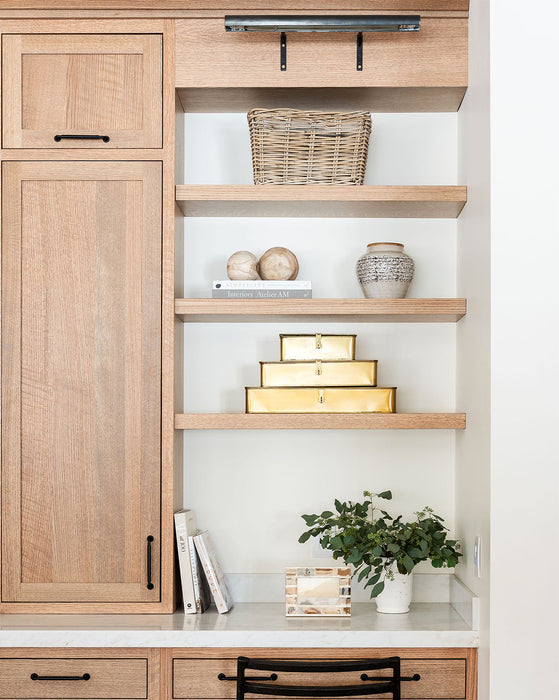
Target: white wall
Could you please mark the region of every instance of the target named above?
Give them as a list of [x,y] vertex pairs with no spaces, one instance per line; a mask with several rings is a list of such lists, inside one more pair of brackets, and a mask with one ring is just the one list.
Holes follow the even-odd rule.
[[557,206],[559,154],[557,138],[557,70],[559,60],[554,1],[544,0],[532,9],[517,0],[492,0],[491,9],[491,143],[492,349],[491,546],[491,699],[559,698],[559,677],[557,673],[559,610],[556,602],[559,571],[557,514],[559,501],[558,416],[557,403],[559,394],[557,261],[559,257],[559,219]]
[[[463,559],[456,573],[480,598],[479,700],[487,700],[489,696],[489,646],[490,536],[490,389],[490,263],[491,243],[490,239],[489,44],[489,6],[486,0],[472,0],[470,4],[469,43],[469,88],[458,115],[458,139],[459,181],[468,185],[468,202],[458,221],[458,295],[468,299],[468,312],[457,328],[457,408],[467,412],[467,430],[456,435],[456,513],[457,535],[462,542]],[[482,541],[481,579],[475,577],[473,553],[474,539],[479,535]]]
[[[395,491],[394,509],[410,517],[413,511],[429,503],[454,526],[454,433],[450,431],[199,431],[185,434],[185,506],[195,508],[200,526],[211,530],[226,573],[281,573],[287,565],[325,562],[314,558],[312,544],[298,545],[297,539],[304,525],[299,515],[329,506],[334,497],[358,499],[363,489]],[[279,332],[356,332],[358,359],[379,359],[379,380],[382,385],[398,386],[398,411],[455,411],[456,324],[359,324],[257,323],[253,324],[185,324],[185,411],[244,411],[244,386],[259,384],[258,360],[279,360]],[[402,241],[416,262],[417,273],[409,296],[456,296],[456,222],[443,220],[241,219],[190,219],[186,220],[185,275],[186,296],[210,296],[211,280],[225,277],[226,260],[233,251],[245,248],[259,254],[273,245],[284,245],[294,250],[300,260],[300,279],[311,279],[316,297],[362,297],[354,272],[356,258],[364,252],[367,243],[377,240]],[[373,115],[373,135],[366,184],[456,184],[456,114]],[[186,116],[186,183],[251,183],[250,147],[245,115],[230,114]]]

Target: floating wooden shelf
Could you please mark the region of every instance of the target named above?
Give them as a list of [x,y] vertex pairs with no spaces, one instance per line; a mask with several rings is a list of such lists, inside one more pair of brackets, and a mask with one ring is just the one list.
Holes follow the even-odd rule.
[[191,113],[247,112],[256,105],[264,105],[268,108],[288,108],[296,105],[301,110],[365,110],[374,112],[405,113],[428,112],[456,112],[459,108],[466,90],[466,86],[446,87],[310,87],[266,88],[262,87],[206,88],[197,88],[177,86],[180,104],[185,112]]
[[466,314],[466,299],[279,299],[189,299],[175,299],[175,312],[184,322],[230,322],[279,321],[283,320],[296,321],[400,322],[456,322]]
[[303,217],[325,218],[329,217],[356,218],[457,218],[467,201],[467,188],[463,186],[339,186],[309,185],[305,186],[277,185],[177,185],[176,190],[176,199],[185,216],[190,217]]
[[342,414],[233,414],[189,413],[175,415],[175,428],[187,430],[210,430],[315,429],[431,429],[461,430],[466,427],[466,413],[446,413]]

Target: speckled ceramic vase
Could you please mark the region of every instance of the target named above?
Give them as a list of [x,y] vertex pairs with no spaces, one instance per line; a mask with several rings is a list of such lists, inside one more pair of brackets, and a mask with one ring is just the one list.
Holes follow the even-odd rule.
[[356,269],[358,279],[366,298],[401,298],[405,297],[414,272],[414,260],[405,253],[403,244],[397,243],[379,242],[367,245],[367,253],[358,259]]
[[384,589],[375,599],[377,607],[377,612],[382,613],[397,614],[401,614],[409,612],[413,591],[413,573],[409,574],[399,574],[395,561],[390,568],[394,577],[392,581],[386,576],[384,580],[385,585]]

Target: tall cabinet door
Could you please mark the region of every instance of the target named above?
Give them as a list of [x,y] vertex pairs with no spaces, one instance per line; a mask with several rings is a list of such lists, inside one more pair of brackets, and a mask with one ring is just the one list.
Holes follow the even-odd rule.
[[154,602],[160,600],[161,330],[161,162],[57,162],[4,162],[2,168],[2,289],[2,602]]

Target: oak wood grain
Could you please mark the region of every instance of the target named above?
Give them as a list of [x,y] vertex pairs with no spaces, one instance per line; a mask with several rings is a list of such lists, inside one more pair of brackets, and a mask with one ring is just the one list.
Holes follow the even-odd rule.
[[[459,696],[465,700],[477,700],[477,689],[475,672],[477,668],[477,648],[402,648],[386,647],[384,648],[299,648],[295,649],[277,648],[222,648],[218,650],[209,648],[176,648],[165,651],[167,667],[171,666],[170,662],[172,658],[175,664],[192,659],[199,661],[205,659],[213,663],[218,659],[222,662],[228,659],[235,659],[241,655],[256,658],[284,658],[337,660],[348,659],[381,658],[398,655],[402,660],[403,667],[409,668],[424,661],[437,661],[443,670],[447,663],[459,662],[463,666],[459,682],[462,688],[463,694]],[[449,686],[449,676],[443,671],[443,692],[453,689]],[[430,695],[419,695],[424,700],[434,700],[450,696],[434,694]],[[167,686],[171,683],[171,671],[167,669]],[[404,690],[406,694],[414,691],[406,686],[414,684],[404,684]],[[226,694],[214,697],[228,697]],[[166,695],[166,700],[170,700],[170,695]],[[403,697],[414,697],[407,695]]]
[[54,152],[51,148],[24,148],[0,149],[0,160],[4,161],[45,160],[54,159],[68,161],[100,160],[107,161],[122,161],[123,157],[129,160],[151,160],[159,162],[166,159],[166,151],[161,149],[131,149],[71,148],[62,147]]
[[[6,34],[3,39],[3,63],[2,72],[7,98],[3,104],[3,148],[84,148],[101,149],[124,148],[162,148],[162,39],[160,35],[68,34]],[[58,134],[96,134],[110,137],[109,143],[98,140],[66,140],[56,143],[53,137]]]
[[289,108],[295,105],[301,110],[325,110],[340,111],[363,110],[382,113],[409,112],[457,112],[465,94],[466,87],[333,87],[325,88],[310,86],[305,88],[265,87],[178,88],[177,91],[185,112],[196,113],[247,112],[254,107],[263,105],[267,108]]
[[[129,699],[141,699],[147,696],[147,659],[54,659],[50,658],[36,659],[23,658],[13,659],[0,659],[0,699],[21,698],[35,698],[39,695],[45,699],[69,698],[74,699],[86,698]],[[33,673],[42,676],[74,676],[79,677],[89,673],[90,679],[70,682],[56,681],[35,681],[30,678]]]
[[171,700],[173,693],[173,652],[171,648],[162,648],[160,651],[160,700]]
[[[88,9],[93,10],[153,10],[157,12],[168,10],[185,10],[185,0],[88,0]],[[0,9],[36,9],[45,10],[68,9],[84,9],[84,0],[0,0]],[[340,11],[340,0],[275,0],[266,11],[289,10],[301,12],[312,11]],[[415,0],[410,6],[410,11],[467,11],[469,7],[469,0]],[[187,10],[201,10],[210,11],[219,10],[238,11],[240,6],[238,0],[189,0]],[[375,11],[401,11],[402,5],[401,0],[375,0]],[[352,12],[356,10],[371,11],[371,0],[352,0],[343,4],[343,10]],[[243,0],[241,9],[263,12],[262,0]]]
[[[0,653],[0,696],[6,700],[21,700],[38,697],[45,698],[134,698],[149,700],[160,700],[160,649],[138,648],[27,648],[1,648]],[[30,673],[38,673],[42,675],[90,674],[91,678],[84,682],[78,681],[69,683],[53,681],[30,681]]]
[[466,203],[467,189],[463,186],[333,186],[311,185],[307,186],[241,185],[177,185],[176,198],[185,216],[191,217],[274,216],[303,217],[383,217],[399,217],[456,218]]
[[[222,673],[228,676],[236,676],[236,660],[219,658],[219,651],[216,649],[216,659],[175,659],[173,663],[173,696],[176,700],[191,699],[221,698],[228,700],[236,697],[236,683],[218,680],[218,674]],[[402,698],[430,698],[461,699],[465,698],[466,678],[466,658],[449,659],[433,658],[403,660],[401,667],[401,675],[408,676],[418,673],[421,677],[418,682],[402,682]],[[344,685],[361,685],[360,672],[321,674],[287,673],[278,672],[278,679],[270,684],[327,686]],[[262,673],[247,671],[247,678],[264,675]],[[393,675],[388,671],[380,671],[374,675],[387,676]],[[377,697],[382,699],[390,696],[382,694]],[[254,695],[259,700],[266,696]]]
[[248,430],[317,429],[321,430],[352,429],[366,430],[377,429],[424,429],[461,430],[466,428],[466,415],[462,413],[420,413],[408,414],[402,413],[384,414],[264,414],[187,413],[175,415],[175,429],[180,430]]
[[[88,35],[101,34],[147,34],[164,33],[166,29],[165,20],[151,15],[146,19],[142,19],[144,15],[130,15],[117,12],[100,14],[93,17],[80,18],[77,11],[65,12],[62,17],[52,10],[36,11],[22,19],[8,17],[8,12],[0,12],[0,18],[5,17],[2,21],[2,32],[9,34],[47,34],[84,34]],[[44,3],[40,3],[43,8]]]
[[184,354],[182,347],[177,341],[177,319],[174,313],[174,298],[176,294],[176,276],[181,276],[180,262],[183,256],[184,235],[180,235],[182,222],[177,214],[174,190],[178,171],[183,172],[184,146],[181,135],[184,119],[178,120],[174,84],[175,47],[174,22],[170,20],[164,23],[163,120],[164,153],[162,199],[163,204],[162,295],[162,372],[161,376],[162,392],[161,422],[162,438],[161,447],[162,469],[161,540],[161,590],[166,612],[172,612],[176,606],[177,576],[174,546],[175,538],[173,513],[182,506],[182,489],[183,463],[182,446],[174,429],[174,416],[177,401],[175,393],[179,391],[183,378],[181,370]]
[[287,40],[287,70],[280,70],[279,34],[271,32],[225,32],[223,18],[207,19],[176,19],[177,51],[176,62],[176,86],[180,88],[291,87],[465,87],[467,83],[467,19],[424,18],[419,32],[363,33],[363,71],[356,71],[356,37],[349,33],[289,33]]
[[275,299],[189,299],[175,299],[175,313],[187,322],[261,321],[273,321],[290,317],[290,321],[296,320],[327,319],[336,320],[392,322],[456,322],[466,314],[466,299]]
[[[387,656],[399,656],[403,659],[419,659],[426,658],[449,659],[456,658],[477,659],[477,649],[468,647],[388,647],[297,647],[296,652],[298,657],[302,659],[336,659],[377,658]],[[173,647],[168,649],[168,655],[174,659],[192,658],[203,659],[228,659],[242,656],[268,658],[293,658],[294,649],[283,647],[220,647],[217,652],[216,648],[206,647]]]
[[[109,163],[16,162],[4,164],[2,280],[10,292],[2,302],[3,368],[3,458],[2,601],[75,602],[159,601],[160,498],[161,322],[161,165],[157,163]],[[146,535],[155,536],[153,564],[154,591],[146,588]]]

